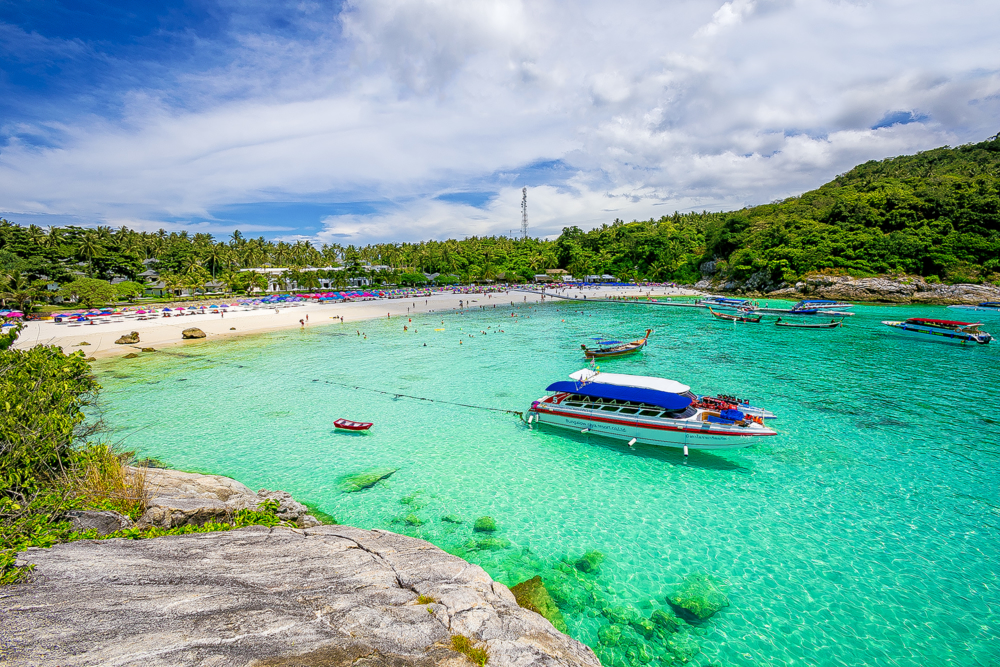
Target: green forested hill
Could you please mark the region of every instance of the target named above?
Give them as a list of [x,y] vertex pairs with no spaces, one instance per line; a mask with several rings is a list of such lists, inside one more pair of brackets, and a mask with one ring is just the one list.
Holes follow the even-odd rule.
[[266,265],[299,268],[344,265],[357,272],[364,263],[389,266],[376,277],[393,283],[403,271],[454,273],[466,280],[525,279],[547,268],[565,268],[577,276],[609,273],[621,278],[694,282],[701,277],[700,266],[713,259],[721,277],[741,281],[753,275],[758,283],[789,282],[811,272],[827,271],[860,276],[887,273],[909,273],[949,282],[1000,282],[1000,134],[984,142],[862,164],[816,190],[783,201],[730,212],[677,214],[655,220],[627,222],[618,220],[587,232],[568,226],[556,240],[485,237],[414,243],[386,243],[366,246],[314,245],[306,241],[291,243],[244,238],[238,231],[224,242],[205,234],[135,232],[126,228],[42,228],[0,221],[0,278],[15,276],[21,283],[41,278],[63,282],[81,274],[107,279],[116,274],[132,279],[145,269],[143,260],[159,260],[154,266],[177,284],[194,285],[215,278],[234,285],[237,268]]

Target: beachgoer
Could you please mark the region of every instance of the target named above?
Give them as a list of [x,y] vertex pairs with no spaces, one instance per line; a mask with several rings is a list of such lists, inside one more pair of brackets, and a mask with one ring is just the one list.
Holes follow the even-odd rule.
[[309,321],[309,317],[308,312],[305,316],[306,323],[307,322]]
[[304,328],[305,324],[305,323],[304,319],[300,319],[300,328]]
[[278,308],[275,308],[275,314],[279,314],[279,312]]

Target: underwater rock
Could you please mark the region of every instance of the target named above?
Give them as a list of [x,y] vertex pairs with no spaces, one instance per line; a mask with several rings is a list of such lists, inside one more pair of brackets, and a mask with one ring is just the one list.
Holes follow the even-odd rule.
[[344,492],[355,492],[370,488],[382,480],[386,479],[395,473],[399,469],[381,468],[377,468],[348,476],[341,482],[341,487]]
[[126,355],[125,354],[123,358],[127,359],[131,359],[138,358],[139,355],[135,353],[130,353]]
[[672,633],[677,631],[680,624],[678,619],[672,614],[660,610],[656,610],[651,613],[650,619],[655,626],[664,632]]
[[194,327],[182,330],[182,339],[199,339],[204,338],[207,336],[201,329]]
[[474,531],[479,532],[494,532],[498,529],[495,521],[492,517],[484,516],[477,519],[474,525]]
[[568,628],[560,611],[542,581],[539,574],[532,578],[516,585],[510,589],[513,594],[519,606],[537,613],[550,622],[554,627],[562,632],[567,632]]
[[671,634],[666,640],[666,645],[671,654],[681,663],[686,663],[696,656],[701,650],[701,643],[693,633],[686,631]]
[[123,335],[115,341],[115,344],[134,344],[139,342],[139,332],[134,331],[129,334]]
[[636,609],[629,607],[606,607],[602,609],[602,613],[611,623],[624,626],[631,625],[642,617]]
[[145,353],[156,352],[156,349],[151,347],[143,347],[145,348],[141,348],[141,351]]
[[403,519],[404,523],[410,526],[418,527],[424,525],[425,522],[416,515],[412,513],[407,515]]
[[699,621],[704,621],[729,604],[727,596],[728,586],[723,582],[710,575],[702,573],[691,573],[685,577],[684,581],[667,598],[671,605],[678,609],[681,616],[688,615]]
[[460,518],[452,514],[443,516],[440,520],[443,522],[454,524],[461,524],[464,522]]
[[656,628],[652,621],[643,617],[640,617],[632,621],[631,626],[636,632],[645,638],[648,639],[654,635]]
[[421,491],[418,491],[400,498],[399,503],[410,507],[415,510],[419,510],[425,507],[427,503],[420,497]]
[[490,537],[479,539],[471,540],[463,546],[469,550],[501,550],[510,547],[510,542],[506,539]]
[[605,556],[601,552],[594,550],[589,550],[582,557],[575,562],[575,567],[582,572],[587,573],[593,573],[598,571],[599,567],[604,560]]
[[614,646],[618,644],[622,637],[622,627],[614,624],[610,624],[601,627],[598,631],[598,638],[600,643],[607,646]]

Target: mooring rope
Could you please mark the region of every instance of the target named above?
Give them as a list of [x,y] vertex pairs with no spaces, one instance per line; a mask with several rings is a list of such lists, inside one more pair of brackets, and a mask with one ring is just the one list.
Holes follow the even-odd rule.
[[327,384],[339,386],[351,389],[391,396],[395,398],[405,398],[435,403],[439,403],[469,408],[503,413],[516,415],[524,422],[524,416],[523,411],[519,411],[483,406],[461,403],[439,399],[434,399],[410,395],[392,391],[386,391],[342,383],[325,380],[320,381]]

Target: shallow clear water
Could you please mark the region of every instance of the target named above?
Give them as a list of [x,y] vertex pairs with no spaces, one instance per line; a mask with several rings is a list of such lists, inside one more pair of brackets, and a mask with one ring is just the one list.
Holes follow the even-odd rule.
[[[402,320],[330,325],[178,348],[98,365],[104,417],[122,443],[177,467],[232,476],[252,487],[282,488],[348,524],[416,535],[479,564],[508,585],[541,574],[562,608],[570,633],[596,649],[605,665],[671,664],[680,654],[661,636],[645,637],[621,622],[623,608],[648,617],[689,573],[707,573],[728,584],[729,606],[701,624],[681,626],[685,641],[701,645],[692,665],[996,665],[1000,651],[1000,564],[997,559],[1000,518],[1000,343],[966,349],[896,337],[879,320],[954,315],[941,307],[858,307],[843,329],[810,331],[715,322],[703,310],[589,303],[585,312],[569,302],[492,309],[495,300],[481,298],[490,310],[416,317],[405,334]],[[779,435],[735,452],[683,454],[542,427],[531,429],[513,415],[393,396],[401,394],[522,411],[551,383],[584,366],[578,345],[596,334],[636,337],[649,325],[656,330],[647,349],[637,357],[602,363],[603,370],[670,377],[701,391],[742,395],[776,412]],[[399,469],[391,477],[362,492],[342,491],[343,476],[374,468]],[[368,435],[333,432],[332,420],[340,417],[377,423]],[[571,564],[589,549],[606,555],[598,573],[582,574]],[[472,530],[472,521],[487,514],[500,524],[492,542]],[[616,618],[625,631],[621,641],[608,640],[606,627]],[[1000,317],[985,329],[1000,333]],[[441,521],[448,514],[464,523]]]

